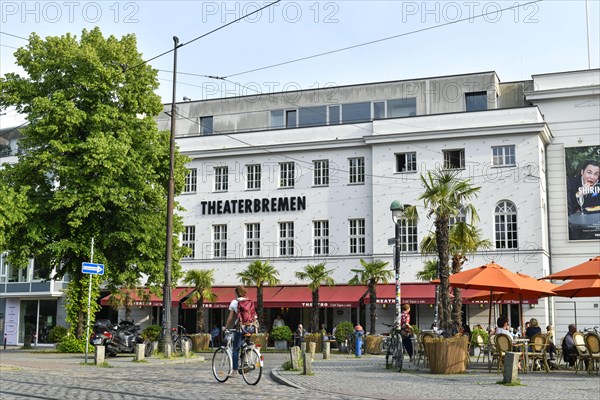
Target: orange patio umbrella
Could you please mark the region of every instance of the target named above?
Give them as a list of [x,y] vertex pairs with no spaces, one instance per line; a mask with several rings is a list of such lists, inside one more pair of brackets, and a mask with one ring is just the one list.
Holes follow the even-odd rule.
[[595,279],[581,279],[573,280],[562,285],[557,287],[554,291],[558,296],[574,298],[572,297],[593,297],[600,296],[600,278]]
[[[540,297],[555,295],[554,291],[547,285],[547,282],[539,281],[524,274],[519,274],[511,271],[493,262],[488,264],[458,273],[449,276],[450,286],[467,289],[477,289],[489,291],[490,306],[489,319],[489,323],[491,326],[491,306],[494,292],[498,292],[519,295],[521,299],[534,295],[540,295]],[[521,311],[521,320],[522,318],[522,309]]]
[[596,256],[596,257],[570,268],[552,274],[540,279],[570,280],[573,279],[595,279],[600,278],[600,256]]

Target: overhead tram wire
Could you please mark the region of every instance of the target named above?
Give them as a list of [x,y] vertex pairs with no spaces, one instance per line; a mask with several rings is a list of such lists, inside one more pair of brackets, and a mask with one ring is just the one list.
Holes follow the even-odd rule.
[[512,9],[524,7],[545,1],[543,0],[536,0],[521,4],[517,3],[509,7],[477,15],[424,28],[387,37],[336,49],[316,54],[299,58],[278,63],[262,67],[252,69],[224,76],[223,78],[230,78],[241,75],[281,66],[290,64],[315,58],[345,51],[378,43],[427,31],[455,24],[476,19],[482,18],[486,16],[504,12]]
[[[179,48],[186,46],[196,41],[220,30],[226,27],[244,19],[250,16],[274,5],[282,1],[281,0],[277,0],[268,4],[234,20],[210,31],[195,38],[185,43],[181,43],[178,47]],[[127,69],[133,69],[145,64],[149,63],[149,62],[168,54],[174,51],[174,48],[164,52]]]

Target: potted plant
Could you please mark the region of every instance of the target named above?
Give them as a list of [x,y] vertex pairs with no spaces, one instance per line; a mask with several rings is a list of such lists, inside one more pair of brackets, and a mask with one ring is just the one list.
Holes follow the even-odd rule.
[[158,342],[160,338],[162,328],[158,325],[153,324],[155,325],[150,325],[143,329],[141,335],[144,340],[149,340],[153,343],[154,349],[158,349]]
[[291,339],[293,335],[291,330],[288,326],[284,325],[283,326],[279,326],[272,329],[270,336],[274,339],[275,350],[286,350],[288,343]]
[[350,321],[346,321],[339,323],[336,327],[335,334],[335,338],[340,352],[346,352],[346,339],[348,335],[354,332],[354,327]]

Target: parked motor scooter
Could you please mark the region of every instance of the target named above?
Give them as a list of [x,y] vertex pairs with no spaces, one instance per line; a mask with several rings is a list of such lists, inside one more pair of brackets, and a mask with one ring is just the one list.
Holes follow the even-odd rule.
[[90,338],[90,343],[94,345],[104,345],[107,356],[115,356],[120,353],[134,353],[136,344],[145,344],[145,356],[150,357],[153,351],[153,343],[149,340],[144,340],[140,334],[140,326],[132,322],[123,320],[117,325],[113,325],[109,320],[103,319],[95,322],[93,326],[93,331]]

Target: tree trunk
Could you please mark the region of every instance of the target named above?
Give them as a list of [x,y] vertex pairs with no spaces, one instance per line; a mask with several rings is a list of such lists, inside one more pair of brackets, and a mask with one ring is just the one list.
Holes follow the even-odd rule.
[[370,334],[375,334],[376,332],[376,318],[377,320],[376,311],[376,302],[377,298],[376,291],[376,283],[371,282],[369,283],[370,305]]
[[449,265],[449,222],[448,218],[438,217],[435,222],[436,230],[436,244],[438,251],[438,255],[440,262],[440,301],[442,312],[440,316],[440,327],[442,330],[446,330],[450,327],[451,315],[451,311],[449,281],[450,270]]
[[312,311],[311,309],[312,314],[311,331],[312,333],[316,333],[319,332],[319,305],[318,307],[319,299],[319,289],[312,291]]
[[131,319],[131,305],[129,302],[125,304],[125,319],[126,321],[130,321]]
[[262,329],[266,329],[266,327],[264,324],[263,295],[263,289],[262,285],[257,285],[257,310],[259,325]]
[[197,302],[196,319],[197,319],[196,324],[196,333],[203,333],[205,332],[204,319],[203,296],[202,298],[201,296]]
[[[458,329],[462,326],[462,290],[459,288],[453,288],[453,293],[454,297],[452,303],[452,322],[454,326]],[[452,273],[454,274],[458,273],[462,270],[462,266],[466,260],[465,256],[461,254],[454,254],[452,258]]]

